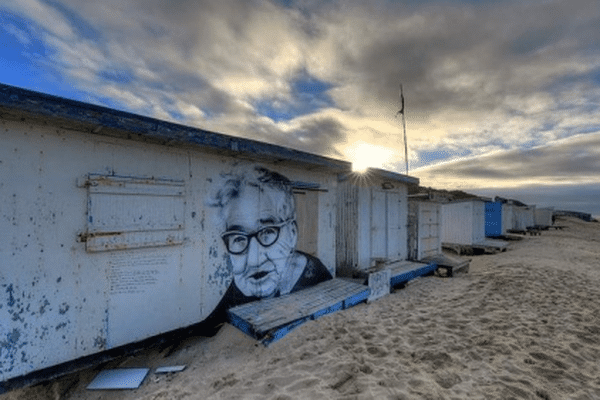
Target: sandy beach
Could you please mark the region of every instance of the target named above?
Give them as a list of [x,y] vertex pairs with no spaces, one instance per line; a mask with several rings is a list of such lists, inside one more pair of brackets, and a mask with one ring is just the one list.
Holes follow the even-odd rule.
[[[191,337],[175,347],[149,349],[140,353],[46,383],[1,395],[2,400],[47,399],[92,400],[231,399],[600,399],[600,224],[560,217],[556,223],[567,227],[563,230],[544,231],[541,236],[527,236],[523,240],[510,242],[508,251],[492,255],[472,256],[469,274],[460,274],[453,278],[427,277],[416,279],[403,288],[375,302],[325,316],[301,326],[266,348],[228,324],[213,338]],[[101,368],[147,367],[152,369],[139,389],[115,391],[90,391],[85,388]],[[184,372],[158,375],[153,372],[157,366],[186,364]]]

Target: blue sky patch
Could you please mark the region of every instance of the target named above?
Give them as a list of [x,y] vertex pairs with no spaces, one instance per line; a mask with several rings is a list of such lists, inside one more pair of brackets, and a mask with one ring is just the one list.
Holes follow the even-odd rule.
[[291,88],[291,95],[289,99],[275,99],[271,98],[258,100],[254,104],[257,113],[268,117],[277,122],[290,120],[296,117],[312,113],[321,109],[336,105],[327,92],[333,85],[309,75],[306,71],[301,71],[290,84]]
[[471,151],[467,149],[459,152],[446,150],[447,149],[438,149],[430,151],[419,151],[419,164],[434,164],[445,160],[449,160],[458,157],[465,157],[471,154]]
[[116,69],[114,70],[106,70],[98,72],[98,77],[104,80],[120,84],[129,84],[134,80],[134,76],[132,72],[126,69]]

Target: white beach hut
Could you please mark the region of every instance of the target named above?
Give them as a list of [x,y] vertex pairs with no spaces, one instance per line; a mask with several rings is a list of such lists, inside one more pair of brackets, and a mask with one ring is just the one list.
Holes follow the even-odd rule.
[[[264,143],[228,136],[7,86],[0,84],[0,290],[0,382],[128,344],[205,320],[216,308],[232,284],[232,275],[233,251],[240,255],[243,237],[253,246],[255,236],[264,242],[283,239],[297,266],[310,265],[314,273],[336,276],[336,192],[339,174],[351,170],[348,163]],[[358,195],[374,206],[366,218],[388,223],[386,218],[396,218],[387,231],[374,230],[367,256],[359,252],[360,258],[405,256],[405,249],[395,243],[403,243],[400,204],[403,192],[401,180],[390,190],[385,187]],[[259,219],[269,230],[244,233],[241,224],[224,231],[234,217],[243,219],[247,212],[262,212],[262,201],[279,201],[278,192],[267,197],[263,194],[278,186],[294,189],[296,211],[283,202],[279,211],[290,215],[283,223],[266,214]],[[254,172],[261,180],[240,209],[224,203],[240,195],[241,176],[248,178]],[[231,254],[224,241],[232,236],[240,237],[239,241],[230,240]],[[250,215],[245,221],[258,221]]]
[[552,225],[552,217],[554,209],[553,207],[536,207],[535,212],[534,219],[534,223],[536,227],[542,229],[546,229]]
[[336,237],[337,265],[337,273],[341,276],[351,276],[361,271],[365,271],[379,263],[408,259],[406,223],[408,210],[407,188],[409,184],[418,184],[418,179],[404,175],[376,169],[369,169],[364,175],[358,175],[353,173],[340,175],[337,191],[338,195],[337,208],[338,221]]
[[460,254],[464,251],[468,252],[477,249],[485,251],[492,250],[494,251],[498,250],[502,251],[506,249],[506,243],[498,240],[486,239],[485,230],[485,201],[477,198],[472,198],[453,202],[442,205],[442,246],[453,249]]

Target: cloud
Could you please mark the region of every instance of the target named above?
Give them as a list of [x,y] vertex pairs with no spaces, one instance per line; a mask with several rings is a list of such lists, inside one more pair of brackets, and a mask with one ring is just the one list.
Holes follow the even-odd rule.
[[553,142],[545,146],[524,149],[503,151],[464,160],[444,163],[431,167],[427,167],[412,172],[420,177],[424,185],[468,189],[474,188],[520,186],[566,184],[600,184],[600,132],[584,134]]
[[[349,146],[359,140],[389,149],[399,160],[388,163],[403,171],[403,145],[400,119],[394,117],[399,108],[398,85],[403,82],[406,101],[406,122],[411,170],[437,162],[457,160],[456,168],[461,177],[495,177],[503,182],[520,179],[508,167],[488,168],[473,159],[493,153],[510,154],[596,130],[600,125],[600,56],[596,44],[600,39],[600,14],[595,0],[516,2],[503,3],[462,1],[399,2],[319,1],[305,0],[277,2],[232,0],[217,2],[138,0],[128,1],[20,0],[2,5],[37,27],[35,40],[41,41],[52,56],[40,63],[63,74],[63,83],[93,102],[216,131],[268,141],[316,153],[350,158]],[[576,179],[566,165],[558,179]],[[24,42],[27,37],[9,28],[10,34]],[[476,168],[461,164],[466,156]],[[531,179],[542,180],[541,171]]]

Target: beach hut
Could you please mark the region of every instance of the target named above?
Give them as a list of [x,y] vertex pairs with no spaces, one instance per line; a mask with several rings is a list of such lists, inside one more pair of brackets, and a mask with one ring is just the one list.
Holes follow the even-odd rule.
[[539,229],[548,229],[552,224],[553,207],[543,207],[537,208],[536,206],[534,213],[534,225]]
[[408,201],[408,257],[412,260],[423,260],[429,257],[437,256],[442,253],[441,240],[441,223],[442,207],[441,203],[429,200],[419,195],[410,195]]
[[[349,163],[268,144],[220,134],[7,86],[0,85],[0,364],[0,383],[8,380],[204,321],[234,290],[243,299],[284,294],[336,276],[336,209],[338,176],[351,170]],[[378,188],[356,195],[371,205],[367,220],[375,220],[361,261],[377,257],[403,257],[406,250],[394,244],[406,242],[400,217],[405,183],[415,178],[378,174]],[[284,254],[265,267],[250,265],[250,252],[259,253],[267,250]],[[282,269],[284,278],[276,280],[274,270]],[[256,268],[256,273],[246,276],[239,272]],[[391,219],[388,231],[376,223],[387,223]],[[355,218],[363,218],[357,208]]]
[[497,201],[487,201],[485,204],[485,233],[486,237],[498,237],[505,236],[509,231],[513,229],[513,205],[507,202]]
[[[338,184],[337,219],[338,223],[336,232],[337,272],[339,276],[354,278],[363,278],[368,281],[372,294],[370,299],[376,298],[372,293],[389,293],[390,287],[397,286],[417,277],[434,272],[437,267],[435,263],[414,262],[409,260],[407,242],[408,186],[418,184],[417,178],[378,169],[370,169],[363,174],[352,173],[340,175]],[[382,285],[374,286],[371,282],[381,282]]]
[[454,272],[461,271],[468,271],[470,260],[448,254],[443,252],[441,239],[442,237],[442,202],[431,199],[431,194],[417,194],[408,196],[408,222],[407,226],[408,236],[408,259],[428,264],[436,263],[438,270],[443,270],[448,277],[453,276]]
[[358,272],[367,270],[376,264],[407,259],[407,232],[406,228],[408,207],[407,190],[409,184],[418,184],[418,179],[404,175],[376,169],[370,169],[362,175],[353,173],[340,175],[337,190],[338,195],[337,206],[338,223],[336,232],[337,272],[339,276],[352,276]]
[[473,250],[492,251],[502,251],[506,249],[506,243],[498,240],[486,239],[485,230],[485,211],[486,201],[476,198],[472,198],[453,202],[442,205],[442,246],[456,251],[459,255],[463,252],[472,252]]
[[513,205],[513,221],[512,232],[521,233],[527,232],[529,230],[534,228],[535,222],[535,206],[519,205]]

